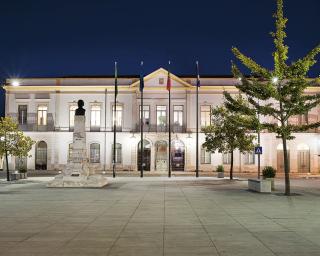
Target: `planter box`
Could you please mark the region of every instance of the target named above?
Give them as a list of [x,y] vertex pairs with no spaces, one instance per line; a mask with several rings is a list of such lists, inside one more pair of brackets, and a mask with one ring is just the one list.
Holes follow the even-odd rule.
[[271,182],[270,180],[260,179],[248,179],[248,188],[249,190],[261,193],[271,193]]
[[271,183],[271,190],[274,191],[275,191],[275,185],[274,178],[265,178],[265,180],[269,180]]
[[224,178],[224,172],[217,172],[217,177],[220,178]]

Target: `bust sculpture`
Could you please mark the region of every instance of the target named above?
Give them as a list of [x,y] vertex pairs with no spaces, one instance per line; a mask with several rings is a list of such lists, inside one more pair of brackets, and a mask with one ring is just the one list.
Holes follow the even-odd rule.
[[78,107],[75,111],[75,115],[78,116],[84,116],[85,114],[85,109],[83,108],[84,104],[84,101],[80,99],[79,101],[78,99]]

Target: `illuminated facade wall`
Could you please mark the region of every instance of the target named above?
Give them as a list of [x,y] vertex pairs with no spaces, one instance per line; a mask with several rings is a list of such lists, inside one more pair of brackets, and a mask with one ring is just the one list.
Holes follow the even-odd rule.
[[[95,78],[56,78],[34,79],[19,79],[18,86],[11,80],[7,80],[6,91],[6,115],[11,116],[20,123],[20,128],[37,142],[30,153],[33,156],[27,159],[27,169],[62,169],[68,160],[69,145],[72,141],[73,116],[77,100],[81,99],[85,101],[88,157],[93,167],[98,170],[111,169],[113,136],[112,128],[114,97],[114,78]],[[166,89],[167,70],[159,69],[145,77],[144,104],[144,132],[146,148],[145,152],[149,171],[167,171],[167,158],[163,157],[168,147],[168,93]],[[174,170],[181,171],[190,171],[195,169],[196,156],[195,152],[196,102],[195,86],[196,82],[195,77],[178,77],[172,74],[172,87],[171,114],[172,134]],[[138,160],[138,144],[140,140],[140,119],[139,114],[140,102],[139,77],[119,77],[119,92],[117,106],[117,163],[117,169],[122,170],[137,170]],[[317,129],[306,133],[296,134],[296,140],[289,142],[291,171],[319,173],[319,135]],[[239,80],[229,77],[207,77],[201,79],[201,86],[199,96],[199,127],[208,123],[208,108],[222,104],[223,100],[223,91],[227,90],[234,94],[238,93],[234,86]],[[261,165],[273,165],[276,169],[281,169],[281,154],[280,140],[276,139],[275,134],[263,133],[261,137],[261,144],[264,150],[261,160]],[[223,164],[228,168],[229,160],[228,156],[217,153],[210,154],[200,147],[199,152],[200,169],[204,171],[214,171],[217,165]],[[255,172],[257,168],[257,158],[253,154],[241,155],[235,151],[235,171],[246,172]],[[290,122],[318,121],[320,108],[315,108],[307,116],[294,118]],[[309,88],[307,92],[312,93],[318,92],[319,88]],[[10,164],[14,168],[16,164],[15,159],[10,159]],[[204,141],[204,133],[199,136],[201,145]],[[46,142],[39,145],[41,141]]]

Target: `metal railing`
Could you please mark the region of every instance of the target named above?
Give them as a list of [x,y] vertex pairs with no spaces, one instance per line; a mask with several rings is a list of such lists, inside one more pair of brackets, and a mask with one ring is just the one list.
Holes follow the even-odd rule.
[[[168,132],[169,130],[169,126],[167,125],[154,125],[150,124],[152,125],[144,125],[143,127],[143,131],[146,132]],[[171,125],[171,132],[176,133],[185,133],[186,131],[186,127],[180,125],[175,124]],[[141,126],[140,124],[136,124],[133,132],[140,132],[141,130]]]
[[16,113],[9,113],[8,116],[12,117],[18,124],[20,130],[25,131],[53,131],[55,130],[54,121],[52,113],[48,113],[47,116],[47,121],[46,125],[39,125],[38,123],[37,114],[35,113],[28,113],[27,116],[27,122],[25,123],[19,123],[18,116],[18,114]]

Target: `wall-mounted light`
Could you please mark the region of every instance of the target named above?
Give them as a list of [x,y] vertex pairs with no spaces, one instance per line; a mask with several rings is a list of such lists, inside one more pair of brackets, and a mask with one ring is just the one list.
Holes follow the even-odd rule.
[[130,138],[131,139],[135,139],[136,138],[133,132]]

